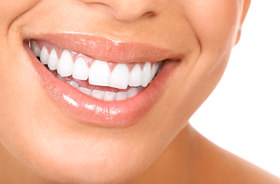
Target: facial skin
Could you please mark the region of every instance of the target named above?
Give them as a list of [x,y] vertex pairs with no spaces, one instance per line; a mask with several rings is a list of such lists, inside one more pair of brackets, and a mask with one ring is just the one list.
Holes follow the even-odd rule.
[[[141,176],[160,168],[170,170],[164,166],[170,166],[166,155],[178,156],[185,152],[189,156],[192,143],[191,136],[193,132],[188,124],[188,120],[213,90],[223,74],[232,48],[239,38],[239,30],[249,6],[249,0],[204,0],[200,1],[188,0],[117,0],[66,0],[62,1],[52,0],[15,0],[11,1],[1,0],[0,25],[1,54],[0,81],[1,86],[0,99],[0,135],[2,159],[6,158],[6,171],[24,173],[17,178],[21,181],[64,183],[116,183],[131,183],[137,179],[141,184]],[[111,128],[87,124],[68,113],[64,110],[52,99],[39,79],[23,43],[25,39],[31,39],[39,35],[61,33],[70,32],[102,36],[115,40],[125,40],[130,39],[148,43],[178,53],[179,61],[165,61],[172,62],[172,69],[165,78],[160,96],[150,110],[134,122],[132,126]],[[185,172],[190,174],[190,164]],[[160,163],[167,164],[158,168]]]

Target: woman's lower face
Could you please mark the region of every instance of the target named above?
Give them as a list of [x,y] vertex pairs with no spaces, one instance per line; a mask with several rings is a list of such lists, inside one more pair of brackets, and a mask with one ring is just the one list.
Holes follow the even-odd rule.
[[180,131],[188,124],[188,120],[215,87],[221,77],[236,38],[243,0],[207,0],[203,1],[183,0],[139,0],[135,1],[123,0],[114,1],[108,0],[69,0],[65,1],[49,0],[21,0],[7,1],[1,0],[0,51],[1,73],[0,112],[0,139],[3,146],[24,165],[44,179],[59,183],[122,183],[131,182],[143,174],[168,146]]

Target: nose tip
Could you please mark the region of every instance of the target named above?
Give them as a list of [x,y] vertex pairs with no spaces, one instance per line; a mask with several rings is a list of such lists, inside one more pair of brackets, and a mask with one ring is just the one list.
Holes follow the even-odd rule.
[[125,21],[133,21],[145,16],[146,15],[151,15],[156,14],[155,9],[155,8],[152,3],[148,2],[150,0],[127,0],[126,3],[119,3],[117,4],[113,7],[111,8],[114,10],[115,16],[117,19]]
[[160,13],[160,4],[165,0],[82,0],[86,3],[91,5],[98,4],[96,3],[101,4],[111,9],[115,18],[122,21],[133,21],[138,19],[142,17],[155,15]]

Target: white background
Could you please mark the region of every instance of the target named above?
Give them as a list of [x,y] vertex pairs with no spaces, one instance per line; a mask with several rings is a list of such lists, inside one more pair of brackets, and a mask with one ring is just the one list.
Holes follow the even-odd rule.
[[217,88],[191,119],[191,124],[200,132],[209,139],[220,146],[247,160],[280,177],[280,9],[280,0],[252,0],[251,7],[242,29],[242,36],[238,45],[234,48],[225,74]]

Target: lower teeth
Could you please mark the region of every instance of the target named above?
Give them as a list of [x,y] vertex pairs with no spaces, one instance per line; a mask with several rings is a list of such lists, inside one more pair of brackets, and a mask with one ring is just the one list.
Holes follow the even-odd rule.
[[125,90],[121,90],[114,88],[89,85],[89,88],[81,86],[79,86],[79,82],[85,83],[87,81],[77,81],[76,79],[72,79],[68,77],[62,77],[55,71],[49,71],[52,73],[59,79],[67,83],[76,89],[85,94],[101,100],[108,101],[114,101],[125,100],[132,97],[136,95],[144,89],[143,87],[132,87]]

